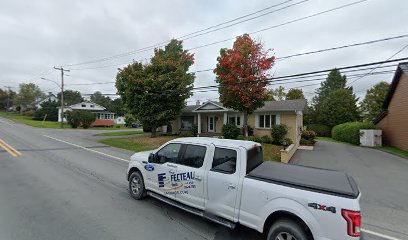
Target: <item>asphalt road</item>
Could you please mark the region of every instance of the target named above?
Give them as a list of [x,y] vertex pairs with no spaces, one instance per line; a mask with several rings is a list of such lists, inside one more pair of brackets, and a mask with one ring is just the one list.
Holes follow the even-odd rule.
[[292,163],[297,164],[344,171],[353,176],[357,183],[362,193],[361,203],[363,218],[363,228],[369,231],[373,231],[382,234],[399,239],[408,239],[408,159],[400,157],[375,149],[366,148],[347,144],[322,141],[318,141],[313,151],[303,150],[298,150],[292,159]]
[[[249,229],[241,227],[233,231],[150,198],[143,201],[133,200],[128,193],[125,173],[131,152],[105,146],[96,142],[97,137],[91,136],[98,131],[63,130],[34,128],[15,123],[0,117],[0,138],[21,153],[21,156],[13,157],[7,152],[0,148],[0,239],[12,240],[39,239],[43,240],[50,239],[175,239],[261,239],[261,235]],[[365,239],[384,239],[376,236],[366,235]]]

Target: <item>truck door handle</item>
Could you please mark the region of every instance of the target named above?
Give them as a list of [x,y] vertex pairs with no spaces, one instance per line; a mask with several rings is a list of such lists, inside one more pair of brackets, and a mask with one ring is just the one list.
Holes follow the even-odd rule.
[[235,185],[231,184],[229,184],[228,187],[228,189],[235,189],[237,187]]
[[202,177],[200,176],[195,176],[194,179],[200,181],[202,180]]
[[171,170],[169,170],[170,175],[171,174],[175,174],[175,172]]

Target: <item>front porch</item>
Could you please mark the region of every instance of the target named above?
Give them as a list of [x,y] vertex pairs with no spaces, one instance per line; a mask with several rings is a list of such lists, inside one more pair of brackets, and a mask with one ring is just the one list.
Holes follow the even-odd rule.
[[178,126],[173,127],[174,130],[185,131],[191,131],[196,125],[197,131],[199,136],[220,136],[222,133],[222,129],[223,125],[229,122],[234,124],[241,129],[243,126],[243,114],[236,112],[234,112],[229,109],[223,107],[214,102],[209,102],[198,106],[189,113],[185,113],[177,120]]

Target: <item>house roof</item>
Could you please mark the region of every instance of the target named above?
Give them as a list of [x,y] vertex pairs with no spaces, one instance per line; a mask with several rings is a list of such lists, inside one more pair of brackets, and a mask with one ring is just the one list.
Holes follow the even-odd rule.
[[374,121],[374,124],[376,124],[382,120],[387,114],[389,105],[392,99],[402,75],[404,73],[408,74],[408,62],[402,62],[404,63],[399,63],[394,75],[389,89],[384,101],[383,106],[383,110],[377,117]]
[[[64,107],[64,108],[78,110],[86,110],[101,111],[105,111],[106,109],[106,108],[102,106],[92,102],[88,101],[84,101],[84,102],[77,103],[69,106]],[[86,105],[86,107],[82,107],[82,105]],[[92,105],[95,107],[90,107],[90,105]],[[89,104],[89,108],[88,106]],[[59,106],[58,108],[60,108]]]
[[57,99],[57,98],[53,93],[49,93],[49,94],[44,97],[43,97],[39,99],[38,99],[31,104],[35,105],[38,104],[44,101],[45,100],[53,98]]
[[294,100],[274,101],[267,101],[265,102],[263,107],[257,109],[255,112],[279,111],[304,111],[307,105],[307,100],[305,99],[298,99]]
[[[260,112],[281,111],[304,111],[307,105],[307,100],[305,99],[296,99],[298,100],[294,100],[272,101],[266,101],[264,102],[264,106],[254,111],[256,112]],[[225,108],[222,103],[213,101],[208,101],[201,105],[190,105],[185,107],[182,111],[182,113],[191,113],[196,111],[203,107],[203,106],[211,104],[217,106],[218,106],[228,111],[234,111],[231,109]]]

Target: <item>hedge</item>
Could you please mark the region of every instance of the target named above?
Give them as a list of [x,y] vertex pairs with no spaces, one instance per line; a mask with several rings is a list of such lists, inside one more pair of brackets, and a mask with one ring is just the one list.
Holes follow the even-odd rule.
[[332,132],[332,138],[336,140],[353,144],[358,145],[360,144],[360,129],[375,129],[376,127],[373,123],[367,122],[349,122],[341,124],[340,124],[333,127]]
[[318,124],[310,124],[308,125],[307,126],[307,130],[311,130],[315,132],[319,137],[331,137],[331,127],[327,126],[328,125]]

